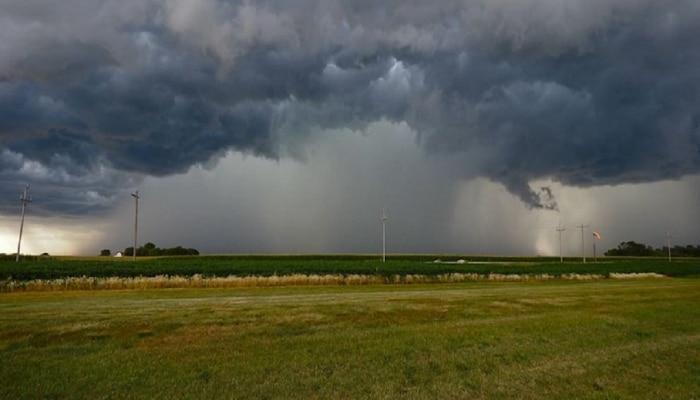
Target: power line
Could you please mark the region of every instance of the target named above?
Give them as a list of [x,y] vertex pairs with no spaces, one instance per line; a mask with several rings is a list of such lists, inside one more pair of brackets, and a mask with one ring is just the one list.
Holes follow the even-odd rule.
[[28,203],[32,202],[32,198],[28,196],[29,185],[26,185],[23,193],[20,199],[22,203],[22,210],[20,230],[16,258],[16,262],[19,262],[21,242],[23,230],[24,221],[25,217],[25,211]]

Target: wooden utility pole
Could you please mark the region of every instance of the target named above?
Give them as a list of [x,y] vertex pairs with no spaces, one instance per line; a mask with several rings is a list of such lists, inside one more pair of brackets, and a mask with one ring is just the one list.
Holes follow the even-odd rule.
[[132,257],[135,261],[137,250],[137,244],[138,222],[138,206],[140,197],[139,194],[138,189],[136,192],[131,194],[131,196],[135,198],[135,210],[134,231],[134,238],[133,255]]
[[28,195],[29,185],[26,185],[23,194],[20,198],[22,205],[21,225],[20,226],[19,238],[16,257],[16,262],[19,262],[20,254],[21,243],[26,207],[28,203],[32,202],[32,199]]
[[385,262],[386,258],[386,247],[385,243],[386,235],[385,225],[387,220],[387,216],[385,208],[384,210],[383,208],[381,217],[382,227],[382,236],[383,246],[382,257],[382,261]]
[[589,227],[589,225],[585,225],[585,227],[582,223],[581,225],[577,227],[581,229],[582,245],[582,253],[583,263],[586,263],[585,251],[584,238],[584,229]]
[[561,226],[561,222],[556,229],[558,233],[559,241],[559,248],[560,262],[564,263],[563,262],[562,247],[562,241],[561,236],[563,231],[565,231],[565,228]]

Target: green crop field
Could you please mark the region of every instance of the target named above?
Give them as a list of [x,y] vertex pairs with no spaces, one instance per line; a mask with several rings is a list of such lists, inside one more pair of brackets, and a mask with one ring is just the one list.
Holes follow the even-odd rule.
[[700,279],[688,277],[626,280],[603,279],[594,281],[496,282],[397,285],[248,287],[227,289],[116,290],[0,293],[0,398],[13,399],[68,398],[156,399],[191,398],[269,399],[358,398],[387,399],[445,398],[474,399],[496,398],[697,399],[700,387]]
[[536,257],[486,257],[451,255],[393,255],[384,264],[377,256],[359,255],[307,255],[303,256],[205,256],[183,257],[145,257],[136,259],[104,257],[72,258],[39,257],[17,263],[11,258],[0,259],[0,291],[4,282],[55,279],[74,277],[118,278],[169,276],[187,276],[200,275],[206,277],[247,276],[283,276],[299,274],[312,275],[358,275],[375,276],[390,281],[410,275],[435,276],[449,274],[469,274],[487,275],[491,274],[548,275],[583,274],[608,276],[612,273],[656,273],[671,277],[700,276],[700,259],[677,259],[672,262],[656,258],[607,258],[594,262],[583,263],[578,259],[569,259],[561,264],[558,258]]

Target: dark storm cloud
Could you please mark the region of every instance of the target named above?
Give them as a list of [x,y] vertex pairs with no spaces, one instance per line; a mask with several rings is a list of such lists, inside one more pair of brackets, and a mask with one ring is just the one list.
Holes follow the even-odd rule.
[[[484,177],[500,183],[532,208],[557,208],[554,196],[548,188],[532,189],[531,182],[545,178],[573,186],[616,184],[678,178],[700,172],[700,24],[700,3],[690,0],[664,2],[615,0],[579,1],[529,0],[518,2],[476,0],[427,3],[420,1],[156,1],[69,1],[56,5],[24,0],[0,4],[0,130],[0,180],[5,185],[22,181],[72,188],[84,185],[76,204],[85,204],[84,211],[107,204],[116,191],[146,175],[165,175],[185,172],[194,165],[207,163],[229,150],[270,158],[303,157],[311,128],[360,128],[381,119],[409,124],[427,152],[461,154],[463,178]],[[80,212],[80,207],[63,207],[59,201],[56,211]]]

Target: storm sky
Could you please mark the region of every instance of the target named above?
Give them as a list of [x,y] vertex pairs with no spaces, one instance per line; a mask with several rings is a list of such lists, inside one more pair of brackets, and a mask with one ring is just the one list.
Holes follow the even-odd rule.
[[580,253],[580,224],[590,245],[594,228],[604,237],[598,248],[609,249],[628,239],[662,247],[669,231],[677,244],[699,244],[700,229],[700,0],[448,0],[444,1],[288,0],[283,1],[101,0],[0,0],[0,252],[15,252],[23,187],[28,184],[34,201],[28,206],[24,252],[95,254],[102,248],[121,250],[133,241],[133,191],[141,193],[139,237],[163,247],[181,245],[209,253],[250,252],[373,252],[381,248],[380,212],[386,208],[389,251],[528,254],[558,254],[557,224],[563,223],[565,252]]

